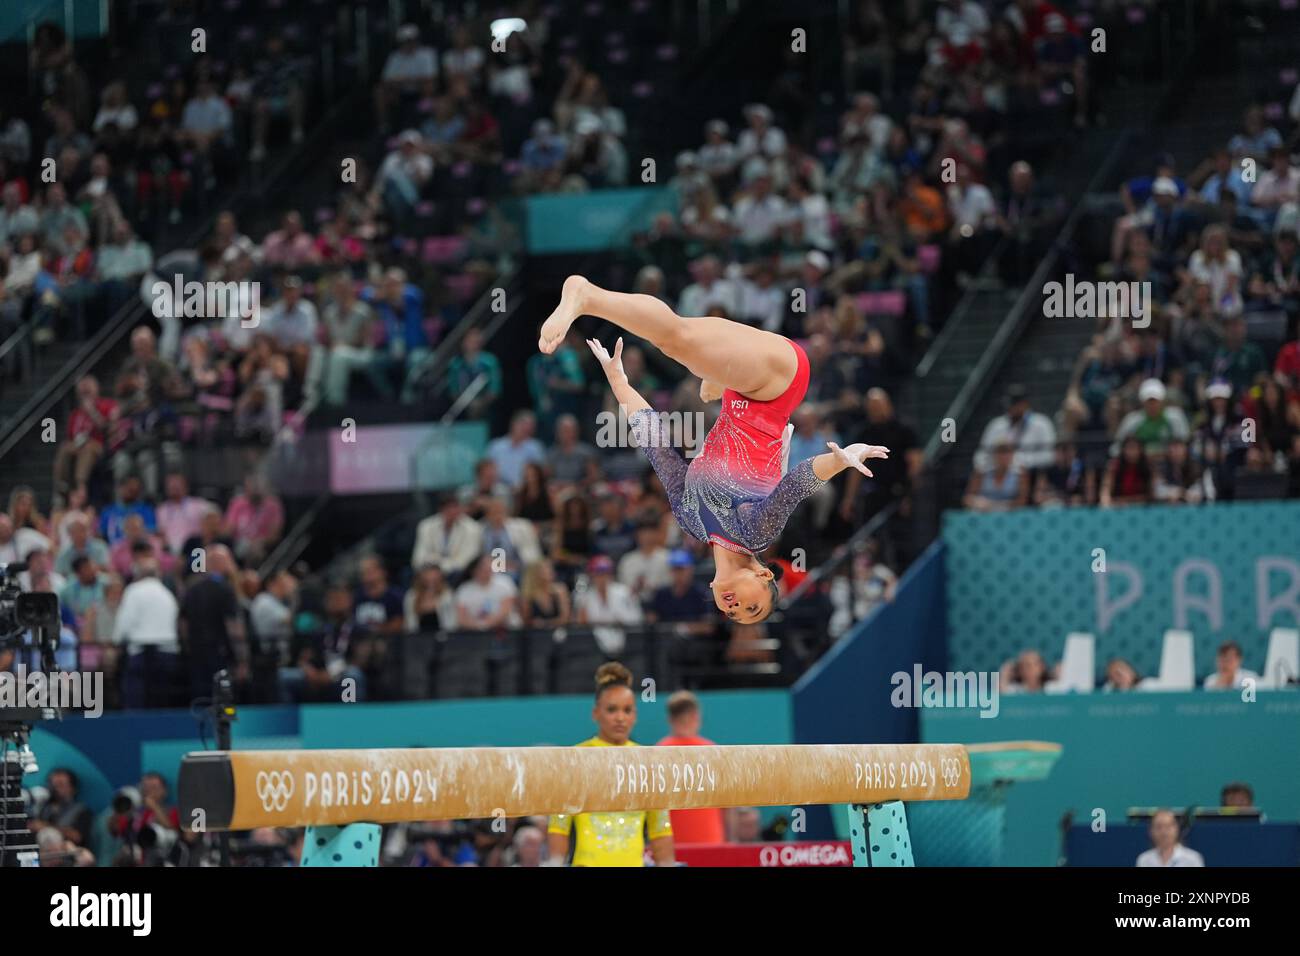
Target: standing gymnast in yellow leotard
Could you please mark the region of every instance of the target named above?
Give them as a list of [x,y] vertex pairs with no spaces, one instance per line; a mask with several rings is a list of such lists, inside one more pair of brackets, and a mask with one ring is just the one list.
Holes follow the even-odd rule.
[[[575,840],[572,866],[642,867],[647,835],[656,866],[673,866],[675,861],[670,815],[666,810],[647,811],[586,813],[551,816],[548,828],[548,848],[551,861],[564,860],[569,852],[571,838]],[[576,746],[639,746],[629,738],[636,721],[636,700],[630,671],[620,663],[608,662],[596,671],[596,695],[592,715],[599,733]]]

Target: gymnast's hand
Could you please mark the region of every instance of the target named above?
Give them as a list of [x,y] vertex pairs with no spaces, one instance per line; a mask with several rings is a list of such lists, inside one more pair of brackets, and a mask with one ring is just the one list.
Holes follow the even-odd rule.
[[596,339],[590,339],[586,340],[589,347],[599,362],[611,386],[628,383],[622,362],[623,339],[621,335],[617,340],[614,352],[612,357],[602,344]]
[[842,468],[854,468],[869,477],[874,477],[872,472],[866,468],[863,462],[868,459],[888,459],[889,451],[887,447],[857,443],[843,448],[832,442],[827,442],[828,447],[841,464]]
[[716,401],[721,398],[725,389],[721,386],[710,381],[702,379],[700,384],[699,395],[702,402],[709,403]]

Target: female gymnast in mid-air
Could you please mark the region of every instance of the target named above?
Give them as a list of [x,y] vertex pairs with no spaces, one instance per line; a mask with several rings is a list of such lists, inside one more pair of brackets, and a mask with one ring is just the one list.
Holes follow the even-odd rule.
[[706,402],[722,398],[721,414],[690,465],[661,430],[659,417],[629,383],[622,367],[622,337],[618,339],[612,355],[594,338],[588,341],[631,425],[634,441],[645,452],[666,490],[676,519],[686,533],[711,545],[716,570],[710,587],[717,607],[732,621],[749,624],[764,620],[778,601],[777,574],[756,557],[779,536],[795,507],[843,469],[854,468],[871,477],[864,460],[889,457],[887,448],[859,443],[843,448],[828,442],[829,451],[808,459],[786,472],[790,416],[808,391],[809,363],[803,348],[783,336],[718,317],[683,318],[651,295],[609,292],[578,276],[570,276],[564,284],[560,303],[541,328],[538,348],[549,355],[562,343],[572,323],[581,315],[597,315],[648,341],[701,379],[700,397]]

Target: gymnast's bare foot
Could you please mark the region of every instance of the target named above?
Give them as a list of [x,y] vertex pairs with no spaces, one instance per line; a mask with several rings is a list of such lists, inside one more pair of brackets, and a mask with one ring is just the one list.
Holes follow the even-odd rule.
[[538,345],[541,352],[548,354],[553,353],[563,341],[572,323],[582,314],[585,295],[589,283],[583,276],[571,275],[564,282],[560,303],[541,327]]

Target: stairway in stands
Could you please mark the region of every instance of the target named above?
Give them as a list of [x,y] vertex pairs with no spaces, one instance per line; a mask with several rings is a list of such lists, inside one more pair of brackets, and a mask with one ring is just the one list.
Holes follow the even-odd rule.
[[[1117,171],[1119,180],[1143,174],[1157,153],[1172,153],[1180,176],[1188,173],[1217,147],[1225,144],[1240,128],[1242,114],[1251,102],[1277,94],[1277,76],[1288,63],[1287,48],[1265,30],[1242,28],[1247,33],[1234,44],[1221,45],[1214,63],[1199,57],[1189,88],[1178,99],[1170,117],[1151,123],[1150,107],[1154,100],[1148,95],[1126,96],[1107,109],[1113,126],[1133,126],[1143,131],[1127,153],[1127,162]],[[980,437],[988,422],[1002,412],[1003,395],[1010,384],[1024,384],[1034,409],[1052,417],[1062,404],[1077,355],[1090,339],[1090,323],[1066,319],[1046,319],[1040,313],[1033,318],[973,412],[942,465],[938,490],[943,507],[958,506]],[[972,313],[970,329],[963,328],[961,340],[946,358],[958,366],[948,374],[959,376],[961,363],[970,370],[983,350],[977,336],[992,334],[999,322],[990,312]],[[930,410],[937,401],[922,406],[932,422],[943,413]],[[1118,188],[1117,181],[1106,188]]]
[[[20,380],[6,379],[0,387],[0,434],[6,427],[24,405],[43,387],[47,380],[73,358],[85,343],[57,339],[47,345],[36,348],[30,373]],[[47,492],[52,469],[55,445],[43,443],[40,435],[42,428],[31,429],[23,443],[4,459],[4,477],[6,486],[25,485],[37,488],[42,502],[49,501]],[[65,421],[63,416],[55,416],[59,432],[63,429]]]
[[[909,380],[899,400],[905,416],[913,423],[923,443],[937,429],[957,395],[968,380],[1022,290],[1018,287],[1002,289],[970,289],[948,322],[956,322],[936,360],[925,375]],[[1037,330],[1055,346],[1034,363],[1023,379],[1037,408],[1053,397],[1058,372],[1067,377],[1078,349],[1086,342],[1086,334],[1080,339],[1081,327],[1069,322]],[[1113,127],[1089,131],[1074,148],[1064,165],[1050,170],[1051,192],[1065,196],[1071,206],[1120,136]],[[1153,103],[1154,89],[1133,90],[1133,101]]]

